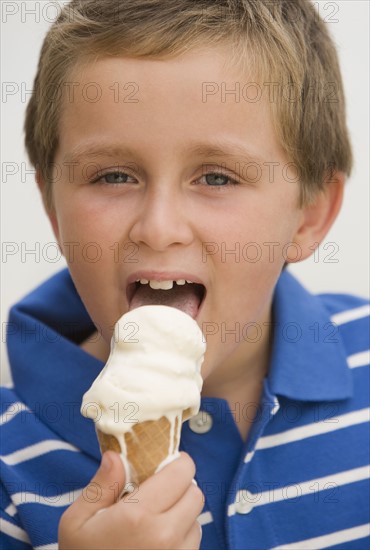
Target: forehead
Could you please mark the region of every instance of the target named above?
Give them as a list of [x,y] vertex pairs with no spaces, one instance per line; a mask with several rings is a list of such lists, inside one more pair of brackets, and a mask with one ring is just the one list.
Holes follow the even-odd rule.
[[60,123],[60,144],[67,155],[84,148],[84,144],[104,142],[130,144],[131,148],[148,151],[153,144],[158,150],[158,141],[170,151],[177,149],[190,150],[193,143],[201,138],[203,142],[228,142],[244,146],[258,157],[270,160],[281,152],[274,132],[267,92],[248,69],[242,69],[230,62],[230,51],[226,46],[189,52],[184,55],[165,59],[131,58],[120,57],[108,58],[77,64],[65,84],[63,105]]

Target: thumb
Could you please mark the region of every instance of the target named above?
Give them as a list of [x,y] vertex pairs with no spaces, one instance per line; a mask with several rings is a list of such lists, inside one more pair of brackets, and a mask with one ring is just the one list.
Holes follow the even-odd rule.
[[112,451],[108,451],[103,454],[101,465],[93,478],[87,486],[83,489],[82,493],[72,505],[68,511],[73,509],[72,515],[75,522],[82,526],[86,521],[100,510],[107,508],[115,503],[118,499],[123,490],[125,482],[125,470],[121,459],[118,453]]

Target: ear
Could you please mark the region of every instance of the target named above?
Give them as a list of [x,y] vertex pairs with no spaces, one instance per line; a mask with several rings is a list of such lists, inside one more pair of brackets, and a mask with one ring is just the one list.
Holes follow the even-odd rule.
[[345,173],[338,171],[330,173],[330,178],[325,182],[323,190],[318,192],[315,198],[308,204],[302,208],[302,214],[299,227],[293,240],[300,248],[302,255],[298,261],[302,261],[312,255],[315,249],[323,240],[333,224],[341,208],[343,197],[345,178]]
[[56,213],[53,204],[48,204],[46,197],[46,183],[41,173],[40,169],[36,169],[36,180],[39,190],[41,194],[43,205],[46,213],[52,226],[53,232],[59,245],[60,250],[62,251],[60,246],[59,235],[59,228]]

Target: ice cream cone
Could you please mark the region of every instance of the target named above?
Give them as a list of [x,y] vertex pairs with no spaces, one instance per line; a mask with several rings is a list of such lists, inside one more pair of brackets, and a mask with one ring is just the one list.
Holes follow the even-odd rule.
[[[164,416],[155,421],[145,421],[141,423],[134,424],[131,430],[124,433],[118,438],[113,435],[104,433],[97,428],[97,434],[102,454],[109,449],[118,452],[126,459],[125,461],[129,470],[126,474],[130,482],[140,484],[156,472],[159,466],[166,460],[176,456],[179,448],[181,425],[189,416],[189,409],[182,414],[175,417],[173,428],[169,419]],[[119,438],[124,443],[120,443]]]
[[[201,329],[192,317],[180,309],[163,305],[144,305],[130,310],[117,321],[111,343],[111,351],[107,363],[83,397],[80,413],[94,421],[102,453],[109,449],[119,453],[126,469],[126,483],[141,483],[178,456],[182,422],[199,412],[202,379],[200,371],[206,347]],[[132,334],[133,327],[136,332]]]

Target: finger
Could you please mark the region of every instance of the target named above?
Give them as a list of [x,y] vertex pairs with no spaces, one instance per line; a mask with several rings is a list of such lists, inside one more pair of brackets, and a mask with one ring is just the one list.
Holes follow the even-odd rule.
[[185,537],[182,543],[179,547],[179,550],[198,550],[200,547],[202,536],[202,529],[200,524],[196,521],[191,528]]
[[87,487],[86,486],[77,500],[72,504],[65,514],[68,520],[73,521],[77,528],[83,524],[100,510],[102,510],[114,504],[117,500],[124,486],[125,478],[125,473],[122,461],[118,453],[111,451],[107,451],[103,456],[101,464],[96,474]]
[[175,526],[181,538],[185,537],[192,528],[193,525],[204,508],[204,495],[197,485],[191,484],[186,492],[180,500],[169,510],[163,514],[169,524]]
[[149,478],[140,486],[136,495],[139,500],[145,501],[152,511],[158,513],[164,512],[169,509],[182,497],[189,487],[195,474],[195,466],[193,461],[187,453],[181,452],[179,457],[166,466],[160,471]]

